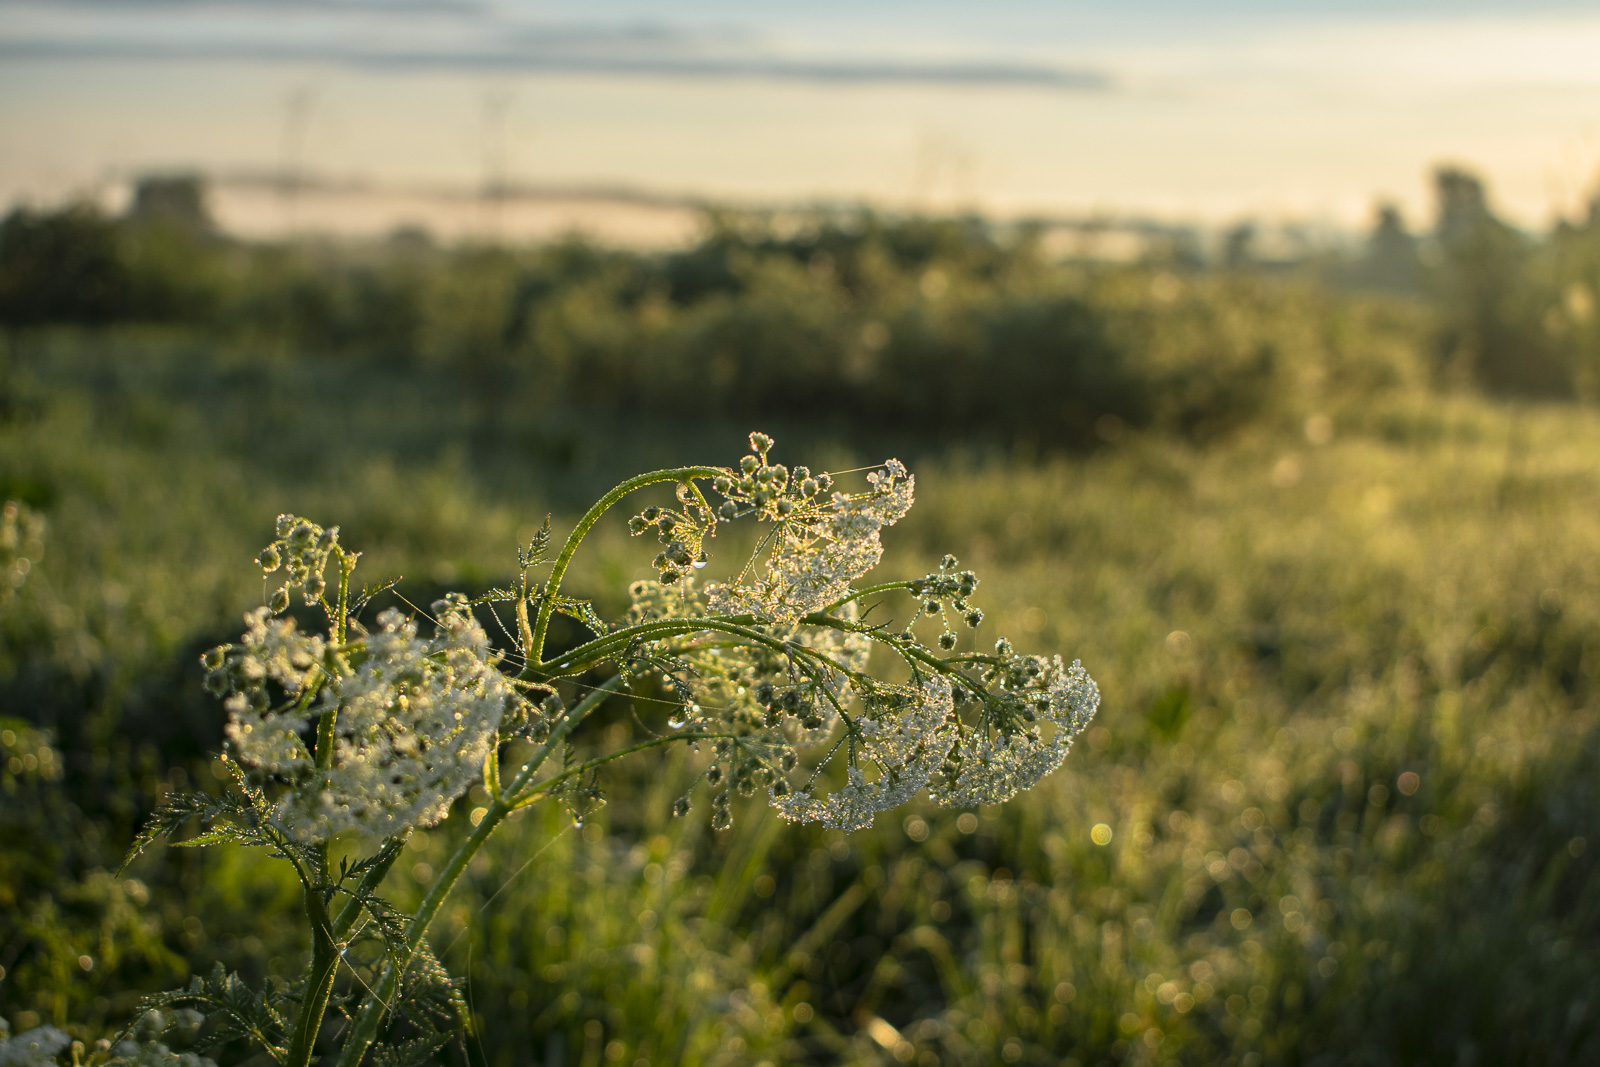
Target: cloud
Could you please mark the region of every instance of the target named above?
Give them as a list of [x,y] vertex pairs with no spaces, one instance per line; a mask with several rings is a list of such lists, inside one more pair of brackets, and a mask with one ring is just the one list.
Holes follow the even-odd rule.
[[122,12],[141,11],[148,13],[166,10],[188,13],[203,9],[223,11],[250,11],[267,14],[287,9],[386,15],[404,15],[425,12],[476,14],[487,12],[490,8],[478,0],[0,0],[0,8],[29,8],[39,10]]
[[0,0],[0,59],[44,61],[225,61],[266,64],[317,64],[370,68],[451,70],[855,84],[921,83],[1092,90],[1108,88],[1110,79],[1098,71],[973,51],[908,54],[891,42],[877,47],[853,38],[846,53],[822,45],[777,47],[750,29],[645,21],[614,24],[538,21],[496,0],[111,0]]
[[315,63],[372,68],[482,70],[509,73],[583,74],[688,78],[752,79],[847,84],[933,83],[978,86],[1019,86],[1065,90],[1103,90],[1112,87],[1109,77],[1095,70],[1001,61],[901,61],[890,59],[787,58],[758,55],[693,55],[677,49],[613,49],[543,45],[518,47],[472,46],[433,48],[401,45],[362,47],[301,41],[264,42],[32,36],[0,39],[0,59],[67,60],[227,61],[261,63]]

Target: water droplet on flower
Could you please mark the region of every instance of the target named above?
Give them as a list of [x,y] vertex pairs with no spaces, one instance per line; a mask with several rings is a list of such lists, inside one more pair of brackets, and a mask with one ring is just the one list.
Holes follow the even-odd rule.
[[672,715],[668,720],[668,726],[674,730],[681,729],[687,725],[689,720],[686,716]]
[[707,565],[707,561],[699,560],[692,561],[692,567],[695,569],[702,569]]

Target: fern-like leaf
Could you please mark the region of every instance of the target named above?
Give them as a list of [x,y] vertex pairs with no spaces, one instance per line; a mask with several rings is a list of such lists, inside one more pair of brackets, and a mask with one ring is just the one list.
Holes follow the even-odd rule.
[[207,1031],[206,1044],[211,1048],[242,1037],[260,1048],[280,1064],[285,1062],[288,1052],[282,1041],[287,1029],[285,1017],[272,1002],[282,997],[254,990],[236,974],[228,971],[218,962],[208,978],[194,976],[188,988],[149,995],[138,1001],[132,1021],[115,1040],[114,1045],[126,1039],[146,1012],[179,1004],[199,1005],[211,1026]]

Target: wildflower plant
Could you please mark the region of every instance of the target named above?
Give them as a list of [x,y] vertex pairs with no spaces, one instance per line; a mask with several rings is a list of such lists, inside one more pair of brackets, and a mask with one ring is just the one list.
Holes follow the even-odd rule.
[[[772,439],[754,432],[750,452],[734,467],[681,467],[642,474],[618,485],[586,512],[552,560],[549,521],[519,554],[517,583],[473,599],[454,593],[432,604],[431,617],[387,609],[365,624],[361,612],[384,585],[357,593],[352,583],[359,555],[342,544],[338,529],[285,515],[257,561],[274,589],[267,605],[249,612],[241,640],[205,653],[206,683],[228,710],[223,762],[233,779],[225,794],[169,794],[128,855],[198,819],[203,830],[176,843],[191,846],[233,842],[265,848],[291,865],[303,886],[313,952],[299,981],[258,991],[223,971],[147,1002],[150,1011],[200,1010],[212,1042],[245,1038],[287,1067],[309,1065],[329,1014],[342,1015],[340,1065],[423,1063],[469,1021],[461,995],[428,946],[428,929],[462,872],[502,822],[537,802],[558,799],[578,807],[596,797],[595,769],[624,756],[679,743],[702,755],[700,775],[673,811],[687,817],[705,792],[714,828],[731,826],[733,797],[765,793],[780,817],[851,831],[925,790],[933,801],[951,808],[1003,802],[1055,769],[1098,707],[1097,687],[1077,662],[1017,653],[1003,637],[988,650],[964,648],[958,633],[976,631],[984,616],[972,602],[979,580],[950,556],[922,578],[861,584],[882,556],[881,534],[913,506],[915,480],[901,463],[889,459],[852,492],[835,476],[772,462]],[[611,625],[561,587],[575,554],[601,517],[630,494],[653,485],[675,486],[673,505],[646,507],[628,519],[631,534],[659,542],[653,577],[634,583],[626,616]],[[381,894],[386,876],[415,829],[437,825],[474,784],[488,793],[468,833],[412,912],[402,912]],[[570,732],[615,692],[645,685],[672,695],[667,731],[584,760],[565,742]],[[758,524],[757,550],[731,579],[701,583],[719,527],[736,521]],[[549,627],[557,612],[579,619],[594,635],[574,648],[547,655]],[[504,608],[514,619],[514,652],[498,653],[477,617]],[[326,628],[308,633],[288,611],[294,599],[324,615]],[[358,858],[333,862],[335,838]]]

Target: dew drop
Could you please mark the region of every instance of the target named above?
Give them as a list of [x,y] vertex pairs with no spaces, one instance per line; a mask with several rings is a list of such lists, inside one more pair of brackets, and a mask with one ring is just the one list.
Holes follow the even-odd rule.
[[689,721],[687,717],[682,717],[675,715],[668,719],[668,726],[675,730],[681,729],[687,725]]
[[702,569],[707,565],[707,561],[699,560],[692,561],[692,567],[697,570]]

